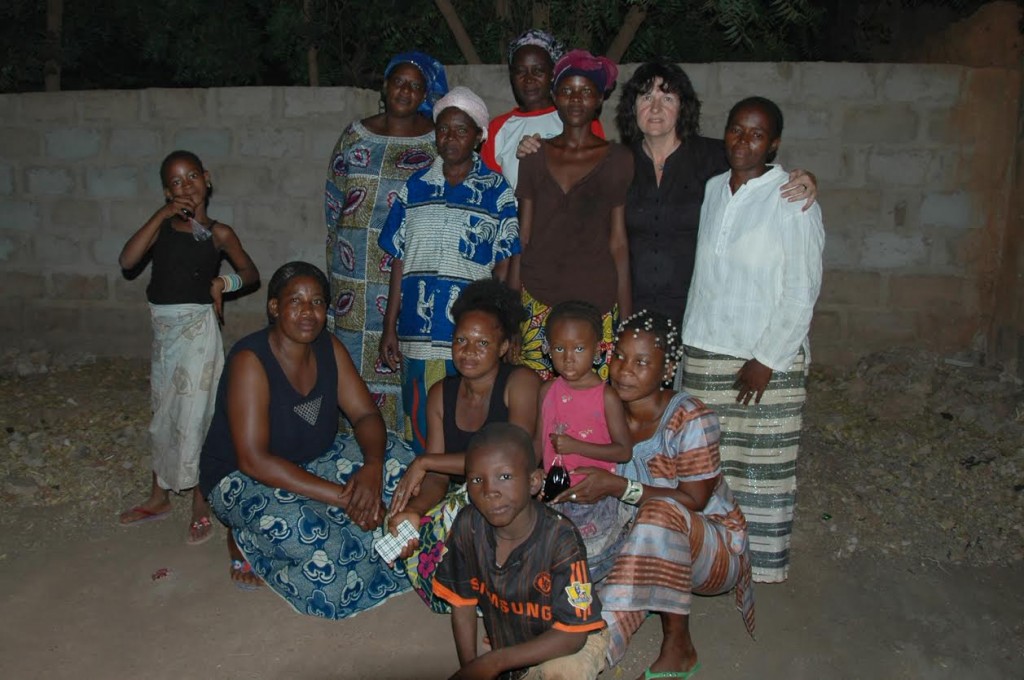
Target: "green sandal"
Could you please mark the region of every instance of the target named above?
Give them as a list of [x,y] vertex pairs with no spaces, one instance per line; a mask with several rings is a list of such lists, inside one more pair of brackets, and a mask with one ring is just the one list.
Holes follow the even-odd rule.
[[688,671],[674,671],[654,672],[649,669],[645,670],[644,676],[645,680],[666,679],[670,678],[683,680],[687,680],[695,674],[700,669],[701,665],[699,661]]

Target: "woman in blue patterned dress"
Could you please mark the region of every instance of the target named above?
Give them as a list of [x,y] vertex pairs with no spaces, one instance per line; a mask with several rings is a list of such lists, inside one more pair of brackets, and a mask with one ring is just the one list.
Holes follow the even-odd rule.
[[377,359],[387,298],[391,258],[377,246],[378,238],[395,196],[414,172],[429,167],[436,155],[432,107],[448,90],[444,67],[430,56],[417,51],[396,55],[385,68],[381,113],[351,123],[341,135],[332,154],[327,173],[325,197],[325,213],[327,232],[327,264],[332,297],[327,312],[327,328],[342,341],[381,411],[388,429],[405,435],[399,374]]
[[[413,454],[404,444],[389,441],[381,416],[342,343],[324,330],[328,299],[326,275],[310,263],[294,262],[281,266],[268,284],[269,327],[243,338],[233,347],[219,385],[215,413],[200,459],[200,488],[218,518],[227,525],[232,580],[246,590],[265,583],[300,613],[335,619],[348,617],[377,605],[410,587],[401,565],[393,568],[382,562],[372,548],[373,537],[381,535],[384,507]],[[354,434],[337,434],[337,414],[339,407],[352,423]]]

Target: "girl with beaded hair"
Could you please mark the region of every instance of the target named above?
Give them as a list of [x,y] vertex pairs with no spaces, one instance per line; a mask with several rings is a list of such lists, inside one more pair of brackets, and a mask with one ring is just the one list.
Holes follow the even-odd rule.
[[610,633],[608,659],[609,667],[621,661],[631,638],[649,613],[657,613],[662,620],[663,640],[659,657],[652,662],[645,677],[655,677],[655,673],[675,673],[671,677],[687,678],[699,668],[698,659],[688,628],[692,594],[711,595],[735,591],[736,602],[748,632],[754,634],[754,609],[746,521],[723,477],[719,461],[719,418],[699,400],[684,392],[674,392],[670,386],[682,354],[678,327],[665,315],[644,310],[622,321],[610,365],[610,381],[622,400],[633,448],[631,459],[610,472],[594,467],[574,470],[584,478],[554,500],[590,505],[610,498],[617,499],[626,519],[611,571],[597,587]]

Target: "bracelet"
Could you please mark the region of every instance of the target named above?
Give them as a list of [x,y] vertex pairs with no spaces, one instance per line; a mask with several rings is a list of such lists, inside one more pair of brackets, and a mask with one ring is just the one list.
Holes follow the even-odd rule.
[[627,480],[627,488],[619,499],[623,502],[632,505],[637,505],[642,498],[644,490],[643,486],[640,482],[632,480]]
[[220,275],[218,278],[222,280],[224,284],[223,292],[228,293],[236,291],[242,288],[243,283],[241,277],[237,274],[234,273],[226,275]]

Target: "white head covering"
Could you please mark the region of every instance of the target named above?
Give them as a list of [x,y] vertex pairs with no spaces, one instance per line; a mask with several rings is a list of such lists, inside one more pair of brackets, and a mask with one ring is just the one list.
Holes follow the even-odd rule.
[[482,99],[467,87],[457,86],[450,90],[447,94],[435,103],[433,110],[433,118],[435,122],[442,111],[451,107],[457,108],[468,115],[482,131],[482,142],[487,140],[489,116],[486,105]]

